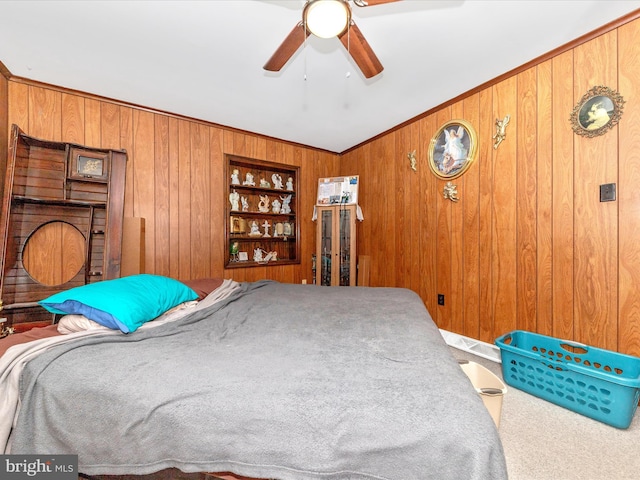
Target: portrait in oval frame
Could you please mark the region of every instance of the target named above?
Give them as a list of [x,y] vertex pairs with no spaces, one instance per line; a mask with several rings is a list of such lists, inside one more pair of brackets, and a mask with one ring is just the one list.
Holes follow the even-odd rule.
[[470,166],[476,157],[477,149],[477,135],[470,123],[464,120],[451,120],[442,125],[431,140],[429,148],[429,165],[432,171],[437,177],[448,180],[456,178],[462,175]]
[[624,101],[621,95],[617,92],[605,86],[596,86],[589,90],[581,99],[574,108],[570,117],[570,122],[575,133],[587,137],[594,137],[604,134],[618,123],[621,117],[623,109]]

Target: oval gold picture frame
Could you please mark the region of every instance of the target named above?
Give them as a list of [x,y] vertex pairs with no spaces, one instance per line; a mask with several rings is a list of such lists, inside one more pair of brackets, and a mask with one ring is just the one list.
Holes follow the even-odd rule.
[[590,137],[600,136],[608,131],[618,123],[622,115],[624,101],[621,95],[617,92],[605,86],[596,86],[589,90],[581,99],[574,108],[570,116],[570,122],[575,133],[583,136]]
[[432,171],[437,177],[448,180],[456,178],[460,176],[470,167],[476,156],[477,152],[477,135],[470,123],[464,120],[456,119],[444,123],[431,140],[429,148],[429,165]]

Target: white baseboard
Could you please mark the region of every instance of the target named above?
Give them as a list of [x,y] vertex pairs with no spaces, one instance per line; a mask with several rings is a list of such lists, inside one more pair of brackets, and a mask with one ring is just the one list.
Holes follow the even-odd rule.
[[501,363],[501,357],[500,350],[497,346],[448,331],[440,329],[440,331],[447,345],[484,358],[493,361],[497,363]]

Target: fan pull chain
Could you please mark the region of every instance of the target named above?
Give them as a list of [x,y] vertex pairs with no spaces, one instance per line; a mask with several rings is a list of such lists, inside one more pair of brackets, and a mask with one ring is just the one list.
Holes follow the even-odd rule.
[[[343,107],[345,110],[349,109],[350,101],[349,103],[350,97],[350,80],[351,72],[349,71],[349,67],[350,63],[347,63],[347,70],[345,75],[344,90],[344,96]],[[348,57],[351,57],[350,48],[350,41],[351,25],[350,21],[347,27],[347,39],[346,48],[348,53]]]
[[304,24],[304,40],[303,44],[304,54],[304,66],[303,81],[307,82],[307,40],[308,36],[306,22]]

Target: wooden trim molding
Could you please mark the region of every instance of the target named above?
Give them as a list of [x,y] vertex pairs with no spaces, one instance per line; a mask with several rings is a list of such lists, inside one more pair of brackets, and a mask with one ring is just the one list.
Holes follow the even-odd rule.
[[516,75],[548,60],[562,53],[572,50],[572,49],[606,33],[612,31],[625,24],[640,18],[640,8],[624,16],[619,18],[538,57],[474,88],[459,95],[418,115],[399,124],[340,153],[340,156],[357,149],[362,146],[411,124],[445,108],[499,83],[506,79]]

